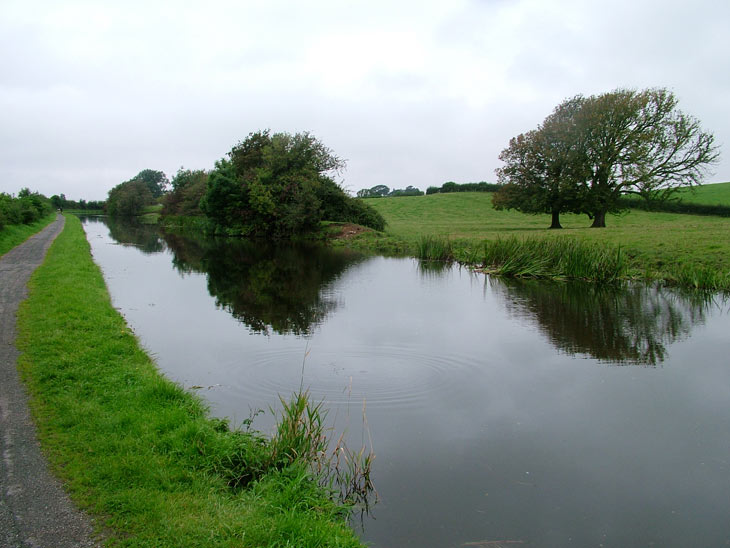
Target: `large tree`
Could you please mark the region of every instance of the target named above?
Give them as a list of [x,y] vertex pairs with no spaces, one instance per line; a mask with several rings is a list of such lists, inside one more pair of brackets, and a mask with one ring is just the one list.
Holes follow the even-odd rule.
[[568,100],[557,107],[537,129],[511,139],[509,147],[503,150],[499,157],[506,165],[497,170],[498,182],[501,186],[492,198],[495,209],[513,209],[532,214],[551,213],[551,229],[562,228],[558,217],[562,213],[580,211],[580,180],[585,173],[577,160],[580,150],[575,118],[585,100],[579,96]]
[[164,172],[150,169],[145,169],[140,172],[134,177],[130,181],[138,180],[144,182],[153,198],[158,198],[164,194],[168,189],[169,181]]
[[548,212],[553,214],[553,228],[559,212],[569,211],[587,213],[593,220],[592,227],[605,227],[606,214],[619,211],[619,198],[624,194],[634,193],[650,199],[667,199],[679,187],[699,184],[709,166],[717,160],[719,154],[712,135],[702,130],[698,121],[677,109],[677,100],[672,93],[664,89],[650,89],[642,91],[620,89],[588,98],[578,96],[565,101],[535,130],[514,138],[500,156],[506,165],[496,171],[503,186],[495,197],[495,207],[512,208],[529,213]]
[[700,184],[709,166],[717,161],[719,154],[712,134],[703,131],[698,120],[677,109],[678,99],[667,89],[651,89],[640,91],[619,89],[608,93],[587,98],[576,116],[576,126],[583,153],[580,159],[583,164],[582,169],[587,175],[584,182],[585,200],[582,208],[593,220],[592,227],[605,227],[606,213],[618,211],[620,195],[634,193],[650,199],[667,199],[680,187]]
[[107,212],[111,217],[130,217],[140,215],[144,207],[152,203],[154,199],[148,187],[144,181],[134,179],[118,185],[108,192],[108,198],[106,202]]
[[313,229],[323,220],[356,222],[382,230],[384,222],[380,216],[365,204],[351,199],[330,176],[344,167],[344,162],[322,143],[309,133],[271,133],[267,130],[252,133],[243,141],[233,147],[226,158],[219,160],[208,178],[207,190],[200,203],[201,210],[211,219],[220,232],[257,236],[286,237]]

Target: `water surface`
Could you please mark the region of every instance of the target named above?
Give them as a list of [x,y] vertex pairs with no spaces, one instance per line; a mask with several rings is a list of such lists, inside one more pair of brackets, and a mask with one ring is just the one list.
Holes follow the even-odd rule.
[[[84,223],[94,256],[103,271],[115,303],[167,376],[207,398],[215,414],[239,423],[257,409],[267,409],[304,384],[318,398],[325,398],[338,430],[347,429],[353,446],[368,440],[362,426],[363,402],[376,459],[374,479],[381,499],[358,532],[375,547],[442,547],[515,545],[538,546],[720,546],[730,542],[730,371],[728,364],[729,307],[720,297],[704,298],[641,286],[620,289],[581,284],[498,281],[457,267],[439,268],[408,259],[374,257],[313,247],[265,246],[230,240],[198,240],[157,234],[154,230],[89,220]],[[266,432],[273,423],[269,413],[257,417],[253,424]]]

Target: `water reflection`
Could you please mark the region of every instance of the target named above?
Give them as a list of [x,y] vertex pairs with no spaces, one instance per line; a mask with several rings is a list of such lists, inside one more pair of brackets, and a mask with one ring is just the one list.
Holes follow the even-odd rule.
[[117,242],[123,245],[128,245],[136,247],[146,254],[157,253],[164,251],[165,247],[164,241],[154,226],[146,225],[132,219],[117,219],[109,217],[93,216],[82,216],[83,222],[90,223],[100,223],[104,224],[109,228],[110,236]]
[[611,364],[652,365],[660,364],[667,358],[667,346],[688,336],[693,326],[704,323],[708,302],[700,296],[641,285],[630,285],[624,288],[582,283],[549,283],[533,280],[489,280],[493,291],[502,296],[506,309],[512,316],[534,321],[540,330],[558,350],[570,355],[583,354]]
[[314,245],[280,245],[229,239],[196,239],[165,233],[165,242],[174,255],[173,264],[179,272],[201,272],[207,275],[209,293],[216,299],[216,304],[225,309],[255,332],[268,334],[270,330],[280,334],[307,335],[339,306],[337,296],[327,289],[351,266],[363,260],[363,255],[353,252],[337,251]]

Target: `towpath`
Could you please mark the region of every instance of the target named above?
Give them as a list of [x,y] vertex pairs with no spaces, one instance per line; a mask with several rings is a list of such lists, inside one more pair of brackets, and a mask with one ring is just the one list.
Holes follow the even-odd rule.
[[35,426],[30,415],[26,390],[19,378],[17,367],[18,352],[15,345],[16,329],[16,313],[19,303],[27,297],[27,283],[31,275],[42,262],[49,247],[64,226],[64,218],[60,215],[49,226],[0,258],[0,454],[0,548],[70,548],[97,546],[92,536],[91,520],[76,508],[65,493],[61,483],[50,472],[37,440]]

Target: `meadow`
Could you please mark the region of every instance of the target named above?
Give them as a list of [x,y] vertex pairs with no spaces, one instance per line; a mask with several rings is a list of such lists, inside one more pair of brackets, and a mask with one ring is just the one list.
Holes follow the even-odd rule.
[[[491,206],[491,193],[455,193],[410,197],[371,199],[366,201],[384,216],[388,224],[383,236],[367,234],[360,237],[361,244],[375,249],[402,248],[416,256],[420,240],[426,236],[449,240],[457,260],[477,266],[482,258],[482,248],[490,242],[509,238],[532,240],[572,238],[586,244],[604,246],[611,251],[619,249],[626,264],[626,277],[660,280],[681,285],[702,286],[687,278],[709,276],[716,279],[709,287],[717,289],[730,289],[730,219],[720,217],[628,210],[620,214],[607,216],[607,228],[589,228],[590,220],[584,215],[565,214],[561,216],[562,230],[549,230],[550,215],[528,215],[513,211],[496,211]],[[703,192],[719,203],[730,203],[730,184],[724,184],[719,191],[708,186],[694,192],[693,199],[703,199]]]

